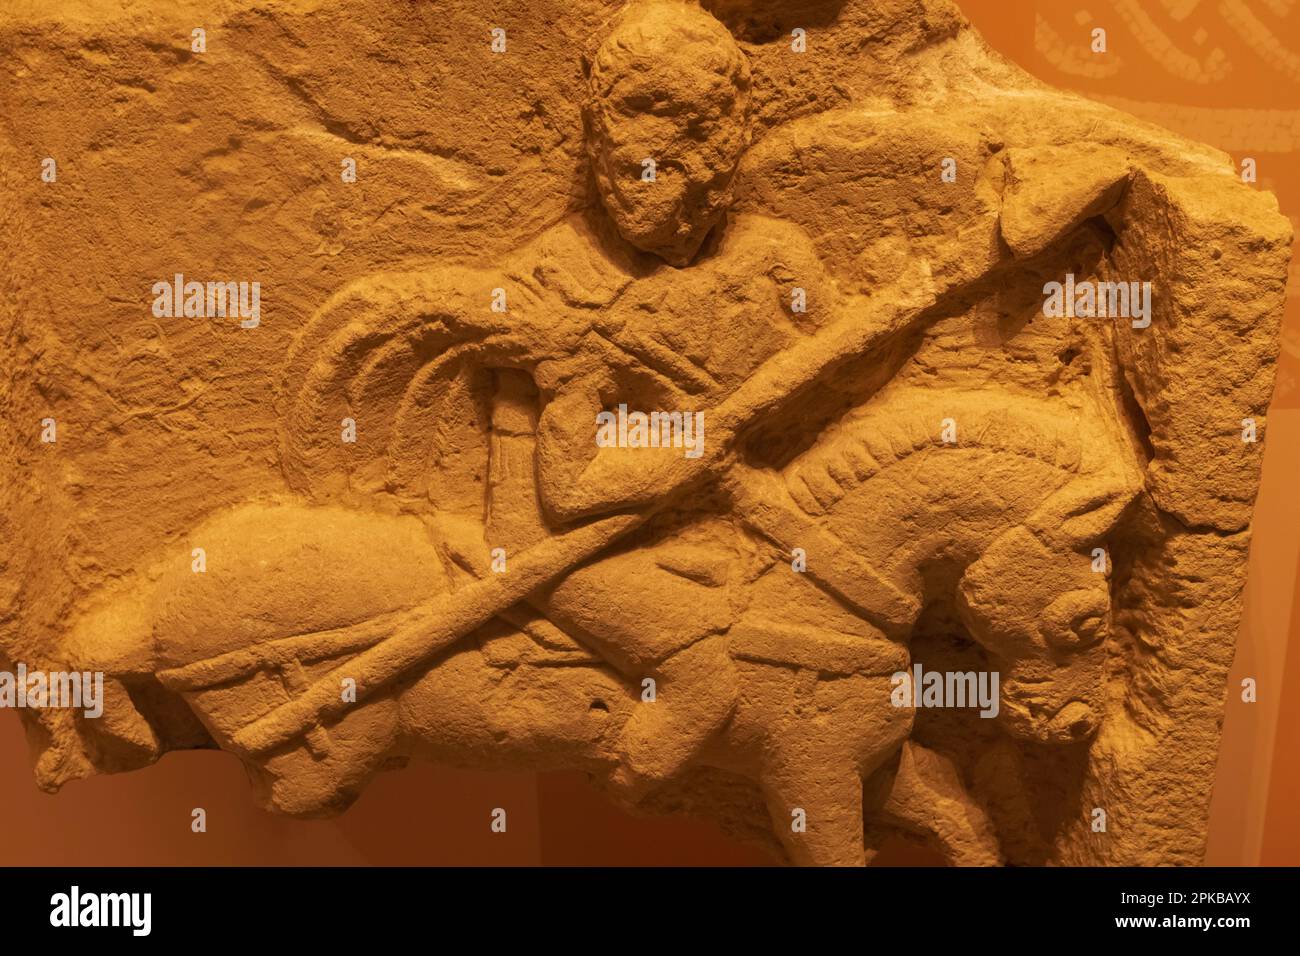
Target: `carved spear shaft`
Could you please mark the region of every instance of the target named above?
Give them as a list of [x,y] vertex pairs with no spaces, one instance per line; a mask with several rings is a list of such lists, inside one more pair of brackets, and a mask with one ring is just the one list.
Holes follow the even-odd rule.
[[868,321],[860,314],[849,315],[763,363],[753,375],[711,413],[714,434],[721,430],[723,439],[700,459],[679,459],[662,475],[664,490],[659,505],[638,514],[625,514],[599,519],[546,540],[518,555],[509,574],[493,575],[466,585],[418,612],[397,631],[309,686],[302,693],[240,730],[233,738],[234,747],[256,754],[280,746],[309,730],[322,719],[342,713],[351,705],[340,693],[340,676],[353,677],[359,700],[425,660],[642,524],[674,499],[679,492],[729,469],[734,442],[743,427],[851,356],[863,354],[881,340],[894,335],[918,319],[925,310],[887,306],[882,312],[867,305]]
[[422,610],[396,632],[309,686],[300,694],[239,731],[232,739],[237,748],[256,753],[278,747],[310,729],[322,718],[337,715],[352,706],[341,694],[341,675],[355,679],[358,700],[485,623],[502,610],[524,599],[527,595],[598,552],[646,520],[648,515],[631,514],[603,518],[549,538],[517,556],[509,574],[496,574],[469,583]]

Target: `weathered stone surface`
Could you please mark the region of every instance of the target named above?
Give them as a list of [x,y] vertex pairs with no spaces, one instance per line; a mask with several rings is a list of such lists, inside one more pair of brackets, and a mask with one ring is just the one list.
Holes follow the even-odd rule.
[[[173,749],[217,746],[240,755],[265,806],[302,817],[342,812],[377,773],[413,757],[473,768],[581,769],[625,807],[702,815],[798,864],[862,864],[889,834],[923,839],[956,864],[1175,864],[1201,859],[1226,676],[1237,628],[1291,235],[1271,196],[1239,181],[1226,155],[1031,80],[993,55],[947,0],[565,0],[437,4],[88,4],[56,20],[32,3],[0,13],[0,131],[4,497],[0,515],[0,657],[7,669],[102,672],[105,712],[25,707],[41,787],[146,765]],[[257,315],[155,307],[175,278],[260,283]],[[899,696],[915,670],[999,683],[986,707]],[[1052,289],[1137,283],[1120,316],[1051,309]],[[660,413],[664,442],[639,441],[642,413]]]
[[1074,144],[1067,147],[1006,150],[1007,175],[999,220],[1002,237],[1018,257],[1029,257],[1042,252],[1053,242],[1088,219],[1113,207],[1127,186],[1130,172],[1126,157],[1117,150],[1088,144]]

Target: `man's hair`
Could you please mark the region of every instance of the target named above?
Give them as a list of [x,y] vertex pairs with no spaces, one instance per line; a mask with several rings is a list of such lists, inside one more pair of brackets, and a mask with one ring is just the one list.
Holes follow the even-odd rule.
[[710,73],[727,79],[747,93],[750,81],[748,61],[725,26],[702,8],[685,0],[646,0],[629,6],[593,55],[590,70],[590,85],[593,96],[598,98],[608,95],[616,81],[631,67],[644,69],[648,64],[667,78],[681,66],[693,73]]

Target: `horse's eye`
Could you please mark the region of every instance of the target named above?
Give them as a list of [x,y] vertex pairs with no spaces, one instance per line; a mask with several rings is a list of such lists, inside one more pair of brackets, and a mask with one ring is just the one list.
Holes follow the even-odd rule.
[[1105,594],[1088,589],[1070,592],[1059,597],[1044,610],[1043,633],[1048,642],[1055,646],[1072,650],[1077,650],[1092,646],[1106,638],[1108,602]]

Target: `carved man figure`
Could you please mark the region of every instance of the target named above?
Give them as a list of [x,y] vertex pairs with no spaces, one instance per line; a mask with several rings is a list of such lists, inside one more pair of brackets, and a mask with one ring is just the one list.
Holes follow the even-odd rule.
[[[496,528],[497,544],[518,550],[547,533],[546,526],[621,509],[659,507],[684,457],[681,447],[597,447],[597,414],[622,404],[636,411],[702,412],[704,420],[766,360],[819,329],[837,309],[837,293],[802,230],[771,219],[741,215],[726,221],[732,178],[749,137],[749,67],[727,28],[697,6],[677,0],[654,0],[628,7],[590,62],[587,143],[595,184],[620,240],[575,216],[512,256],[502,273],[458,268],[369,279],[335,297],[315,323],[328,336],[288,422],[289,471],[312,458],[312,446],[336,419],[330,391],[352,391],[353,353],[415,315],[420,331],[445,349],[469,346],[473,364],[527,370],[541,393],[534,484],[544,511],[533,527]],[[724,635],[735,617],[737,557],[754,549],[728,520],[696,521],[665,514],[633,547],[577,569],[544,598],[546,613],[596,649],[636,684],[654,681],[653,703],[637,709],[624,734],[625,783],[642,786],[675,773],[732,712],[735,678]],[[628,599],[639,584],[661,596],[656,603]],[[504,292],[505,312],[488,308],[491,289]]]
[[[243,759],[268,806],[303,817],[342,810],[379,770],[411,757],[487,769],[581,770],[614,782],[623,797],[748,825],[761,799],[759,826],[794,862],[862,863],[879,841],[862,823],[930,838],[954,863],[1196,862],[1263,446],[1239,440],[1238,423],[1264,424],[1291,231],[1265,192],[1241,184],[1228,157],[1034,82],[988,52],[949,0],[807,5],[745,0],[582,2],[558,29],[547,23],[519,97],[529,124],[583,98],[585,164],[563,134],[542,155],[554,182],[589,170],[592,201],[537,209],[497,245],[487,232],[539,191],[508,171],[468,220],[421,195],[456,235],[419,246],[457,252],[520,244],[498,259],[440,259],[352,280],[291,330],[340,281],[331,269],[303,278],[296,255],[258,244],[258,263],[302,293],[222,358],[220,377],[147,371],[204,398],[129,413],[149,428],[192,413],[201,461],[128,424],[105,425],[103,447],[161,456],[152,482],[93,454],[49,479],[78,503],[152,488],[226,448],[257,483],[223,490],[218,504],[178,494],[133,541],[130,575],[105,558],[129,517],[67,512],[112,545],[63,556],[83,575],[59,591],[75,615],[30,598],[15,622],[49,636],[47,658],[108,676],[102,719],[43,712],[42,785],[145,765],[171,749],[220,746]],[[376,109],[345,109],[378,169],[416,168],[467,197],[491,181],[521,120],[507,107],[476,149],[462,149],[466,124],[397,124],[378,83]],[[891,677],[910,667],[1001,676],[998,726],[977,716],[892,704]],[[1152,306],[1140,325],[1050,315],[1038,292],[1077,274],[1081,281],[1150,282]],[[337,137],[257,122],[240,144],[191,158],[207,176],[301,134],[336,160]],[[272,411],[245,433],[240,402],[208,400],[252,383],[290,331],[296,333]],[[692,421],[695,444],[603,439],[601,417],[613,412]],[[453,3],[436,37],[458,68],[474,61],[458,38],[482,19]],[[284,72],[315,121],[346,105],[306,73]],[[285,490],[251,444],[276,427]],[[275,15],[241,20],[241,33],[299,38]],[[388,248],[334,263],[349,277],[376,267]],[[581,68],[569,52],[615,6]],[[1124,825],[1099,836],[1081,809],[1103,808]],[[501,85],[463,95],[470,110],[500,106]],[[405,204],[400,180],[377,176],[375,194]],[[50,337],[19,349],[48,371]],[[44,393],[20,406],[31,421],[48,414]],[[520,62],[482,51],[511,81]],[[118,354],[106,337],[94,361]]]

